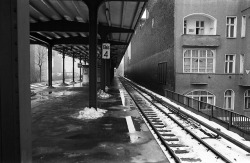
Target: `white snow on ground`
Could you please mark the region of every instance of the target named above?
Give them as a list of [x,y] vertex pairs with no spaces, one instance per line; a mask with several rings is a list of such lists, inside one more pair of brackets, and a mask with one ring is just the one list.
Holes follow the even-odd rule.
[[[221,139],[214,139],[204,140],[212,146],[218,151],[225,156],[227,156],[232,162],[237,163],[250,163],[250,154],[244,150],[241,149],[237,146],[223,138],[219,138]],[[128,79],[126,79],[132,82],[141,88],[151,93],[159,98],[176,107],[181,109],[183,111],[192,116],[209,125],[214,128],[218,129],[225,134],[247,146],[250,147],[250,141],[245,140],[244,138],[233,132],[228,130],[222,126],[221,126],[218,124],[205,118],[194,113],[175,103],[171,101],[165,97],[155,93],[139,85]],[[203,154],[206,155],[206,153]]]
[[111,95],[107,93],[106,94],[103,90],[100,90],[97,92],[97,96],[102,99],[106,99],[110,97],[111,97]]
[[103,116],[107,111],[107,110],[96,108],[98,109],[92,108],[94,107],[88,108],[90,107],[86,107],[82,110],[78,112],[80,113],[77,115],[73,115],[73,118],[82,119],[80,120],[91,119],[96,119],[102,117],[103,117]]

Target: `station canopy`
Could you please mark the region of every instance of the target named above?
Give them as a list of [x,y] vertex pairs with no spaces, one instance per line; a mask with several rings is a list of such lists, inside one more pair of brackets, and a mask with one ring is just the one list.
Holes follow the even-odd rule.
[[[85,2],[85,0],[30,0],[30,44],[52,45],[53,49],[62,53],[64,49],[65,54],[72,57],[74,53],[76,58],[82,59],[88,62],[89,54],[89,14],[88,7]],[[101,59],[101,43],[106,42],[111,44],[111,56],[112,64],[116,67],[118,67],[121,60],[133,35],[135,29],[141,17],[147,0],[111,0],[109,1],[105,1],[99,6],[98,15],[98,37],[97,58]]]

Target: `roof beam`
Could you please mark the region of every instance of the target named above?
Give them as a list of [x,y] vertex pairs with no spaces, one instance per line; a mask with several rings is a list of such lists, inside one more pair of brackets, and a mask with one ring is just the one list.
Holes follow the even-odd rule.
[[[58,44],[67,44],[82,45],[88,45],[89,43],[89,37],[84,37],[79,36],[75,37],[71,37],[65,38],[55,39],[51,40],[51,42],[53,45]],[[112,45],[127,45],[129,44],[125,42],[113,41],[106,41]],[[98,44],[101,44],[101,39],[98,39]]]
[[49,44],[53,44],[50,42],[53,41],[45,37],[44,36],[37,33],[30,33],[30,36],[36,40]]
[[[77,22],[73,21],[57,20],[55,21],[51,21],[34,23],[30,23],[30,31],[33,32],[89,32],[89,24],[87,23]],[[116,33],[132,33],[135,31],[131,29],[130,29],[115,27],[111,27],[100,25],[98,25],[98,28],[99,32]]]

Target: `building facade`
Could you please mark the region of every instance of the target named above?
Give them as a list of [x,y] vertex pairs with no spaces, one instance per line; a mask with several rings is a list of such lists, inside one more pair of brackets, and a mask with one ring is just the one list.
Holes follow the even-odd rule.
[[[146,17],[138,27],[136,33],[131,42],[131,55],[128,48],[128,50],[125,56],[125,75],[139,83],[161,94],[167,89],[217,106],[250,116],[250,18],[250,0],[172,0],[168,1],[164,0],[150,0],[146,8]],[[141,79],[145,80],[145,84]]]

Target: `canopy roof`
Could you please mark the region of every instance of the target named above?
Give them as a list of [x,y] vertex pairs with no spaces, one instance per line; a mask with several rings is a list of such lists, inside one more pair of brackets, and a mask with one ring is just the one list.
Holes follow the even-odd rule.
[[[85,59],[88,63],[89,53],[89,16],[88,7],[85,2],[89,0],[30,0],[30,43],[34,44],[53,45],[53,49],[61,52],[64,50],[68,56],[72,56],[74,52],[75,57]],[[99,7],[98,14],[98,50],[97,52],[98,58],[101,58],[101,42],[107,42],[111,44],[111,59],[115,67],[117,68],[124,54],[131,39],[138,22],[143,12],[147,0],[111,0],[109,1],[103,1]]]

